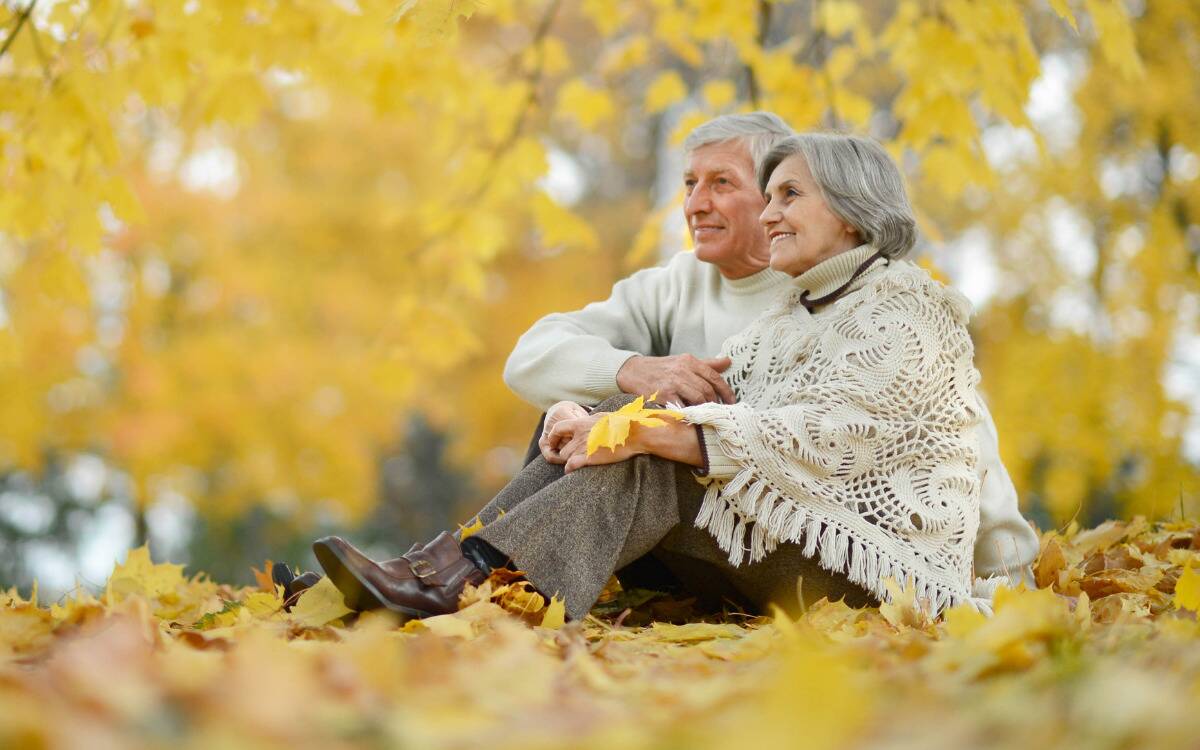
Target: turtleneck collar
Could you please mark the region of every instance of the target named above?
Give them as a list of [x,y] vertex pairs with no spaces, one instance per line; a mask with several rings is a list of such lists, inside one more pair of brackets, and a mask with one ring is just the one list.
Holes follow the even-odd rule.
[[767,267],[749,276],[737,279],[730,279],[720,276],[721,283],[734,294],[754,294],[765,289],[789,281],[791,277],[783,273]]
[[831,303],[844,294],[856,289],[864,283],[864,275],[875,269],[884,265],[887,261],[877,254],[876,248],[869,244],[863,244],[853,249],[840,253],[821,262],[795,278],[793,284],[795,288],[803,293],[801,303],[810,310]]

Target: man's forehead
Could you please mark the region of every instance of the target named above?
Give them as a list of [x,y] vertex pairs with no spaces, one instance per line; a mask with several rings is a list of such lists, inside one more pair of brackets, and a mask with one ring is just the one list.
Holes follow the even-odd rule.
[[687,154],[687,163],[685,167],[685,173],[693,174],[702,173],[732,172],[740,174],[747,174],[753,172],[753,162],[748,148],[744,142],[737,140],[701,145]]

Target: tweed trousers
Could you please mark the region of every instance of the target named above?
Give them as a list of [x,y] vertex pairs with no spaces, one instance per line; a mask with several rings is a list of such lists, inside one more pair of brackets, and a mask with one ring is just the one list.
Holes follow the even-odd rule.
[[[508,556],[541,593],[562,597],[570,619],[585,617],[611,576],[647,555],[663,564],[688,591],[708,600],[728,598],[752,610],[763,611],[773,602],[791,612],[822,597],[843,598],[854,607],[877,603],[872,596],[842,575],[828,572],[804,555],[797,544],[784,543],[757,563],[733,567],[710,533],[693,525],[705,492],[688,465],[644,454],[615,464],[586,467],[566,475],[562,467],[536,457],[478,514],[484,526],[477,536]],[[600,404],[598,410],[614,410],[632,398],[619,395]]]

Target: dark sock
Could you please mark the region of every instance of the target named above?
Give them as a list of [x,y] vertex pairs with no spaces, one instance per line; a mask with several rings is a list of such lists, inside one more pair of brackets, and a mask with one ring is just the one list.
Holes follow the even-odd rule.
[[509,557],[484,540],[476,536],[470,536],[460,544],[463,555],[486,575],[490,575],[493,569],[508,567],[511,561]]

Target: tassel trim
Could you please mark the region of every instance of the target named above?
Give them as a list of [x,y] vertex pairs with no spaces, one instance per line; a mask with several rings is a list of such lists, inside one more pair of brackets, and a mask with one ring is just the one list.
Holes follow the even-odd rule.
[[[749,557],[749,563],[758,562],[784,542],[800,544],[805,556],[815,560],[826,570],[843,575],[886,603],[892,598],[883,582],[891,576],[904,588],[913,587],[919,600],[927,602],[934,617],[951,607],[966,603],[987,616],[992,614],[991,594],[995,587],[992,581],[978,581],[974,591],[931,579],[853,535],[835,522],[820,517],[755,478],[750,471],[742,471],[726,485],[709,484],[694,525],[711,533],[734,567],[739,567]],[[749,546],[745,545],[749,529]]]

